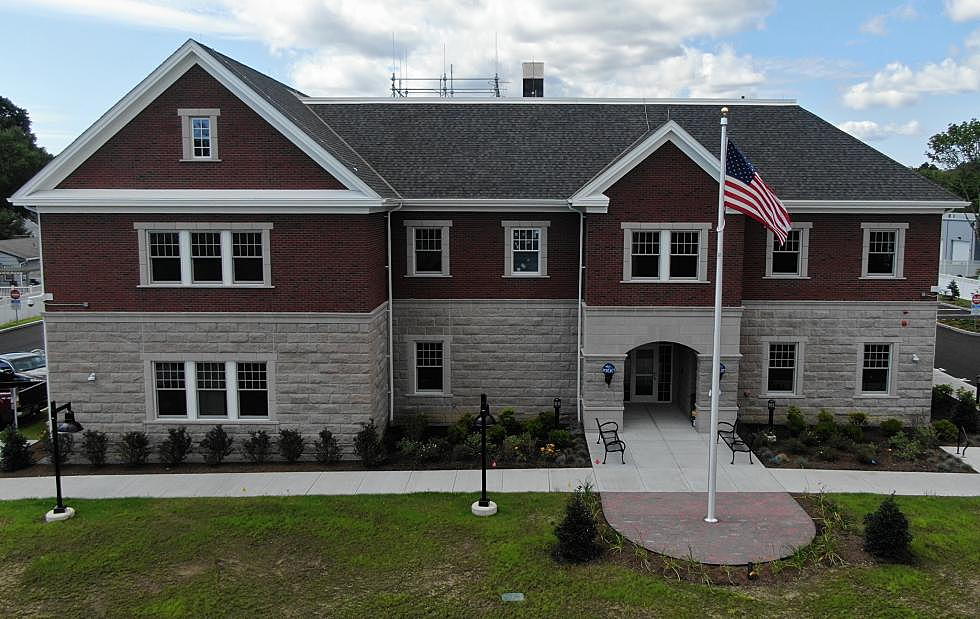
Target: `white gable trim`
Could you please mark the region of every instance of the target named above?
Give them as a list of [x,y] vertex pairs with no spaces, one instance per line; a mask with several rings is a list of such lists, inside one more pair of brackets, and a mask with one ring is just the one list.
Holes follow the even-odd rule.
[[381,199],[374,191],[338,160],[226,68],[195,41],[190,39],[75,140],[68,147],[13,195],[12,201],[24,205],[32,205],[31,196],[35,192],[52,190],[128,123],[194,65],[200,66],[293,143],[349,189],[370,198]]
[[609,199],[604,192],[653,153],[669,141],[676,146],[713,178],[718,178],[721,163],[705,148],[676,122],[671,120],[663,124],[659,129],[629,151],[585,185],[568,200],[573,207],[599,207],[608,206]]

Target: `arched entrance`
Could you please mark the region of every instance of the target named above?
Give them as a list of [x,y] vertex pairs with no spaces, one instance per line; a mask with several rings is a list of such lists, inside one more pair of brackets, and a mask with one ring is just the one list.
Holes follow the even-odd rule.
[[655,414],[689,416],[696,402],[698,358],[696,350],[676,342],[658,341],[643,344],[632,349],[627,353],[624,371],[623,397],[626,408],[641,406]]

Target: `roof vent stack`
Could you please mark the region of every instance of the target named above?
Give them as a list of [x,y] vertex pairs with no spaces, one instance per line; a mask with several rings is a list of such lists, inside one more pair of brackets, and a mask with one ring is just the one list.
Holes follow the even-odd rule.
[[535,97],[540,98],[544,96],[543,78],[544,78],[544,62],[522,62],[523,82],[523,97]]

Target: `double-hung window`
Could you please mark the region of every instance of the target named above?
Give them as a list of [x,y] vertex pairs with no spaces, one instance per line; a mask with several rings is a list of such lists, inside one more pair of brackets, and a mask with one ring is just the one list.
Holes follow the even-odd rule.
[[767,360],[765,392],[769,394],[799,394],[799,347],[797,342],[768,342],[767,347]]
[[408,351],[411,391],[415,395],[433,395],[446,396],[450,395],[449,373],[450,349],[450,337],[420,337],[408,339]]
[[139,236],[140,286],[271,287],[270,240],[271,223],[148,223],[141,222],[134,224]]
[[767,242],[766,269],[765,276],[769,278],[808,278],[808,260],[809,234],[812,226],[812,222],[795,222],[792,229],[788,234],[786,242],[780,244],[771,231],[766,231]]
[[405,221],[407,236],[406,242],[407,248],[407,264],[406,275],[410,277],[446,277],[450,276],[449,263],[449,231],[452,226],[452,221]]
[[182,152],[181,161],[195,162],[204,161],[218,161],[217,122],[221,111],[217,109],[189,108],[182,108],[177,111],[181,119],[181,126]]
[[865,343],[863,347],[861,359],[860,392],[866,394],[890,394],[892,384],[891,369],[892,371],[893,345],[889,343]]
[[[270,418],[270,361],[231,361],[219,360],[178,361],[170,360],[147,361],[153,395],[151,408],[158,419],[204,420],[208,419],[237,420],[261,420]],[[195,355],[200,359],[208,359],[203,355]]]
[[501,221],[504,232],[504,277],[548,277],[548,230],[550,225],[550,221]]
[[907,223],[876,223],[862,223],[863,241],[862,266],[862,277],[873,279],[902,279],[904,270],[904,256],[905,234],[908,227]]
[[703,223],[623,223],[624,237],[623,283],[688,282],[707,282],[707,233],[711,224]]

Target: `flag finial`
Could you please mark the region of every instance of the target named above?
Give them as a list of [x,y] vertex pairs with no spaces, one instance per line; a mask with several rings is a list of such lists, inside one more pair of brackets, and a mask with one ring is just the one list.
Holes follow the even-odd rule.
[[722,107],[720,111],[722,116],[725,117],[726,117],[729,111],[727,107]]

